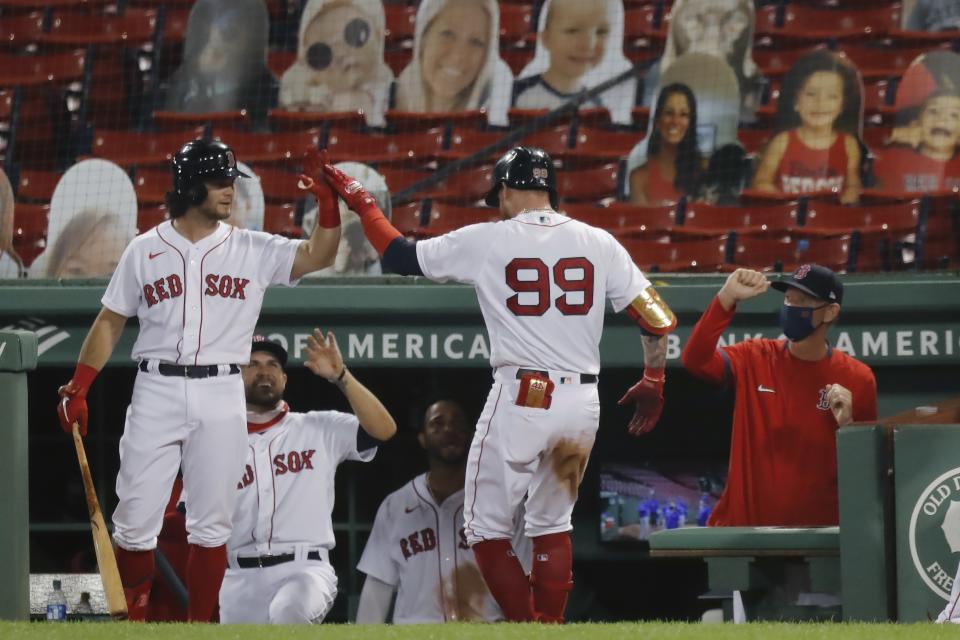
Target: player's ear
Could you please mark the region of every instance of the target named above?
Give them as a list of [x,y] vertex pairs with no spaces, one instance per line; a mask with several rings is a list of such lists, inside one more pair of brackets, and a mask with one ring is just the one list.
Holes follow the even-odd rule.
[[832,303],[825,308],[824,319],[822,320],[826,323],[834,322],[837,318],[839,314],[840,310],[840,304]]
[[417,436],[418,443],[420,444],[421,448],[426,449],[425,435],[423,431],[420,431]]

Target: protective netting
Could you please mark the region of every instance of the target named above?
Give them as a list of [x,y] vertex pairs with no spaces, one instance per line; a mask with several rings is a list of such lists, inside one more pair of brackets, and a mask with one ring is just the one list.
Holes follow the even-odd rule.
[[[255,179],[237,181],[232,224],[294,236],[309,235],[316,213],[296,185],[301,154],[308,145],[324,146],[372,189],[399,229],[413,239],[431,236],[498,215],[481,204],[495,159],[515,141],[544,148],[557,162],[562,211],[615,232],[643,269],[665,271],[725,271],[740,265],[786,271],[803,262],[817,262],[845,272],[955,267],[960,262],[958,209],[960,114],[960,6],[951,1],[779,1],[756,6],[749,0],[426,0],[415,2],[380,0],[87,0],[0,0],[0,277],[108,277],[129,239],[165,219],[170,158],[185,141],[204,136],[226,141]],[[349,212],[343,210],[344,238],[332,274],[380,273],[379,262]]]

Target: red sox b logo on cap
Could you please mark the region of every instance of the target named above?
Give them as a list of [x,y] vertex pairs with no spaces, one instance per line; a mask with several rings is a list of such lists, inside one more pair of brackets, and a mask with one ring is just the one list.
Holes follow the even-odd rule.
[[811,270],[811,266],[808,264],[804,264],[797,268],[794,274],[794,279],[799,280],[803,279],[809,274]]

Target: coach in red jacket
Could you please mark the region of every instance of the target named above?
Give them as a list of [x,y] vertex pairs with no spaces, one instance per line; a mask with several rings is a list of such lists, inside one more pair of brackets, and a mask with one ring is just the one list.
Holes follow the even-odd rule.
[[839,524],[835,431],[853,421],[876,420],[876,382],[870,367],[831,347],[825,336],[840,314],[844,286],[830,269],[816,265],[802,265],[790,276],[771,286],[785,293],[779,321],[786,340],[752,339],[718,349],[718,340],[734,316],[737,302],[764,294],[771,284],[762,273],[742,268],[732,273],[697,323],[682,354],[683,364],[691,373],[713,383],[731,386],[735,391],[732,438],[727,485],[708,522],[712,526],[822,526]]

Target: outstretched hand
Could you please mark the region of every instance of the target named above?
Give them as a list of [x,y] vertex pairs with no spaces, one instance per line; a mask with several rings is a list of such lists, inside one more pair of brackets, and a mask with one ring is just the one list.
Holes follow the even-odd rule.
[[315,328],[312,335],[308,336],[306,350],[307,358],[303,364],[315,374],[328,380],[337,380],[344,368],[344,362],[335,337],[329,330],[325,336],[319,328]]
[[633,436],[639,436],[648,433],[654,429],[662,412],[664,402],[663,391],[666,377],[654,378],[649,377],[645,374],[643,378],[626,392],[618,402],[618,406],[624,406],[632,402],[635,406],[634,414],[628,425],[628,433]]
[[349,209],[362,216],[372,208],[377,209],[376,200],[367,192],[359,181],[343,172],[327,162],[323,167],[327,182],[330,186],[346,203]]
[[299,175],[298,187],[303,190],[309,191],[316,197],[318,208],[318,223],[321,227],[330,228],[340,225],[340,217],[336,194],[326,181],[323,169],[324,165],[329,163],[329,158],[326,149],[320,149],[312,146],[305,151],[303,159],[303,173]]

